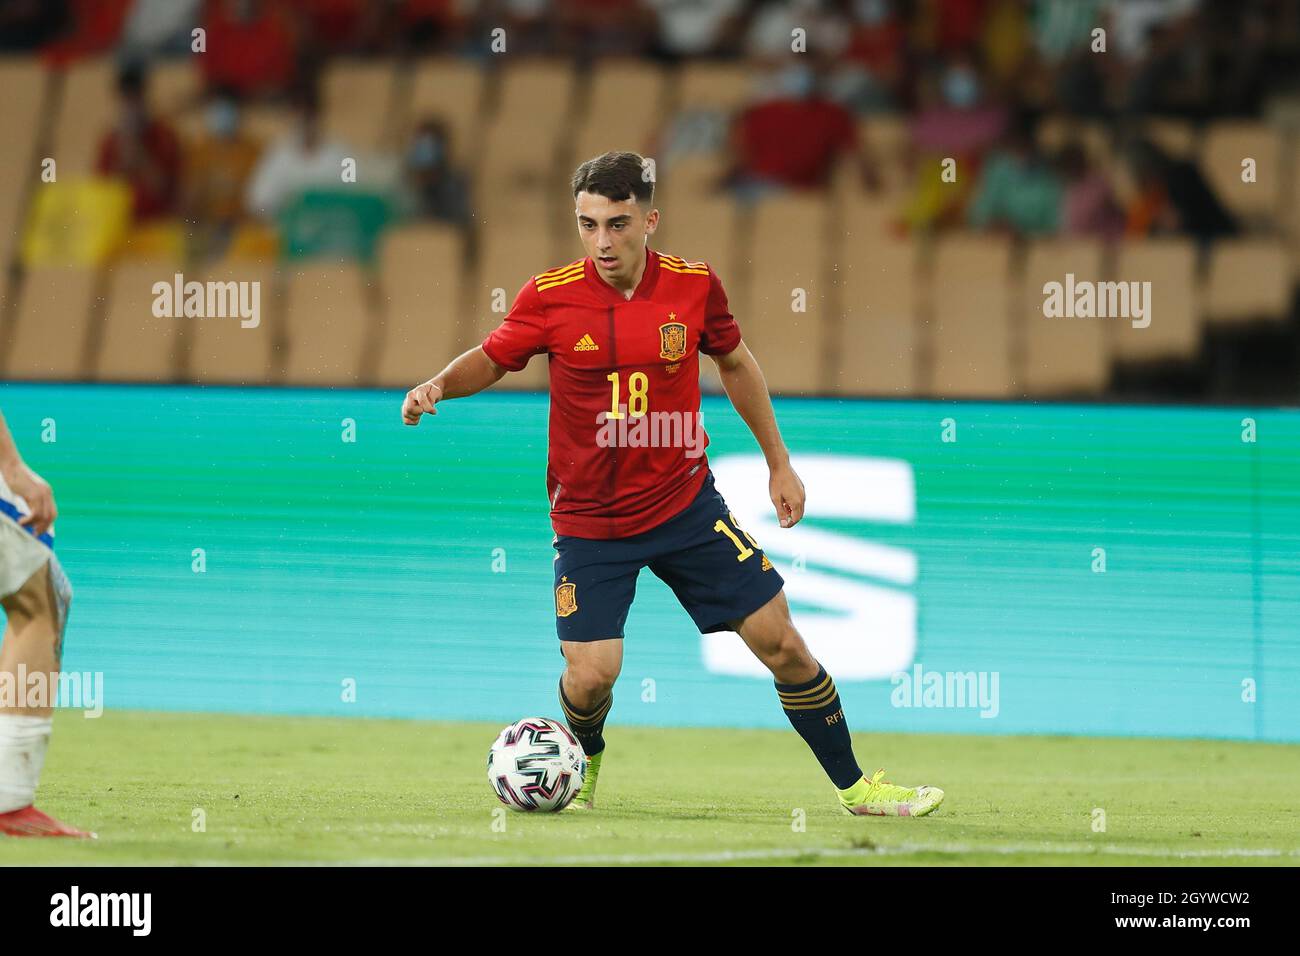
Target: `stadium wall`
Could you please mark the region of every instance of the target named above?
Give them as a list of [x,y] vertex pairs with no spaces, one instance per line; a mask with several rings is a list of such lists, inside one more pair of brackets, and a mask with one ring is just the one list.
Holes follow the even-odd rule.
[[[766,476],[747,431],[723,399],[707,398],[704,414],[721,491],[785,577],[797,621],[839,684],[853,730],[1178,736],[1300,741],[1300,413],[1291,410],[777,399],[778,414],[809,493],[808,519],[794,531],[775,528],[766,499]],[[66,646],[68,670],[103,672],[107,707],[507,721],[529,713],[553,714],[561,659],[554,634],[550,532],[545,500],[546,398],[536,394],[492,394],[448,404],[416,430],[401,426],[395,392],[4,384],[0,403],[30,463],[51,481],[59,498],[58,549],[76,590]],[[646,571],[629,622],[613,724],[785,727],[771,687],[732,634],[700,638],[666,587]]]

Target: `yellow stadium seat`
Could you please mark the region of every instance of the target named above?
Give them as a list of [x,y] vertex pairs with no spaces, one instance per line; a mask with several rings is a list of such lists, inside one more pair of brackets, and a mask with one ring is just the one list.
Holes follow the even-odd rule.
[[[282,328],[281,315],[278,309],[278,282],[274,266],[269,262],[231,256],[210,265],[198,276],[203,282],[222,283],[228,296],[232,291],[243,296],[241,303],[257,303],[257,325],[241,316],[213,317],[188,321],[186,325],[187,377],[197,383],[256,386],[267,384],[271,379],[275,354]],[[228,283],[245,284],[232,290]]]
[[831,386],[835,392],[850,395],[899,396],[911,394],[916,386],[918,250],[914,240],[885,238],[866,234],[855,228],[837,242],[834,257],[838,283],[838,321],[832,334]]
[[1010,315],[1011,311],[1010,243],[998,236],[969,234],[942,239],[937,243],[928,283],[932,294],[928,343],[932,357],[930,389],[935,394],[962,397],[1008,397],[1015,388],[1010,361],[1011,337]]
[[64,266],[43,266],[27,271],[17,297],[17,317],[13,327],[6,330],[8,341],[0,351],[0,370],[7,379],[69,381],[84,379],[86,373],[86,356],[92,315],[97,311],[97,297],[102,286],[101,275],[91,268]]
[[1029,247],[1021,280],[1019,307],[1023,318],[1024,364],[1018,379],[1024,392],[1029,395],[1095,394],[1106,389],[1109,376],[1109,328],[1114,319],[1074,317],[1050,317],[1044,314],[1046,295],[1043,288],[1049,283],[1060,283],[1063,296],[1069,275],[1077,282],[1100,282],[1103,278],[1103,250],[1100,241],[1087,239],[1045,239],[1033,242]]
[[464,290],[465,284],[464,238],[459,231],[448,226],[413,226],[391,233],[384,242],[381,265],[381,288],[384,317],[384,340],[376,379],[380,386],[408,389],[436,374],[461,348],[460,322],[465,314]]
[[1232,322],[1256,320],[1284,320],[1290,313],[1292,289],[1287,251],[1281,241],[1269,238],[1220,240],[1212,249],[1203,301],[1205,318],[1211,322]]
[[1150,283],[1150,297],[1147,303],[1150,324],[1142,329],[1133,327],[1134,317],[1109,319],[1115,331],[1115,356],[1121,360],[1142,362],[1166,360],[1189,360],[1198,352],[1200,331],[1197,311],[1196,254],[1192,240],[1173,238],[1145,240],[1127,240],[1119,244],[1113,279],[1117,281]]
[[790,194],[770,198],[757,205],[753,226],[752,264],[743,301],[743,314],[733,307],[745,338],[760,362],[772,390],[788,394],[811,394],[826,391],[827,335],[831,325],[828,286],[829,273],[828,252],[829,229],[828,204],[823,196]]
[[[181,329],[186,323],[198,320],[170,314],[172,306],[179,312],[185,303],[174,301],[174,276],[182,271],[181,261],[165,258],[117,261],[109,267],[106,300],[98,353],[92,365],[92,378],[103,381],[138,382],[171,382],[178,379]],[[169,288],[166,293],[155,292],[155,283],[163,283]]]
[[356,264],[323,262],[300,265],[288,273],[285,288],[285,345],[287,353],[284,369],[284,384],[306,386],[359,386],[371,383],[367,372],[372,356],[377,350],[379,325],[375,307],[377,298],[372,275]]

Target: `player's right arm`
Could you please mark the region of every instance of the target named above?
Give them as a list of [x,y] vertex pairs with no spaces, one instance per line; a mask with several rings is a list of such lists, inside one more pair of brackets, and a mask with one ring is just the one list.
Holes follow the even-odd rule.
[[403,402],[402,415],[405,425],[417,425],[422,414],[436,414],[436,403],[442,400],[464,397],[475,394],[492,385],[505,375],[508,370],[491,360],[480,345],[460,355],[434,377],[408,391]]
[[47,532],[57,517],[57,511],[52,490],[47,482],[28,467],[22,458],[8,429],[2,413],[0,413],[0,475],[12,491],[26,501],[31,513],[22,518],[20,524],[31,528],[35,534],[42,535]]

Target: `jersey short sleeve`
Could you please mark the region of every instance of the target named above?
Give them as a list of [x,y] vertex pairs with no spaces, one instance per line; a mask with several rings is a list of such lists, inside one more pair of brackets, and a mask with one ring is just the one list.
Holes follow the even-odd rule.
[[710,266],[709,273],[710,286],[707,296],[700,350],[707,355],[724,355],[730,353],[739,345],[741,338],[739,327],[730,311],[727,296],[719,278]]
[[534,280],[530,278],[519,292],[510,310],[500,325],[489,334],[482,344],[483,350],[494,363],[510,371],[521,371],[533,355],[546,352],[544,308]]

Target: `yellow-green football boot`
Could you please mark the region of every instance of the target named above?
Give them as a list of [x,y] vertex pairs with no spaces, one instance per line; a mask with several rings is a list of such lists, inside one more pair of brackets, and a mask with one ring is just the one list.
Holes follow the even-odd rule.
[[895,785],[883,779],[885,771],[879,768],[870,779],[865,777],[848,789],[837,791],[841,805],[847,813],[856,815],[917,817],[924,816],[938,809],[944,798],[944,790],[932,786],[906,787]]
[[570,803],[568,809],[585,810],[594,810],[594,797],[603,751],[587,758],[587,766],[582,787],[579,792]]

